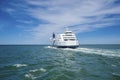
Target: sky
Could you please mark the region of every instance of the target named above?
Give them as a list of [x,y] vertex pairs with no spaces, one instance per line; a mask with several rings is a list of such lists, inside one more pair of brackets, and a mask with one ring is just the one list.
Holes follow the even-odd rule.
[[50,44],[49,38],[50,38],[53,32],[57,35],[57,34],[62,33],[65,31],[65,27],[67,27],[75,33],[78,39],[80,44],[120,44],[120,0],[1,0],[0,3],[0,44]]

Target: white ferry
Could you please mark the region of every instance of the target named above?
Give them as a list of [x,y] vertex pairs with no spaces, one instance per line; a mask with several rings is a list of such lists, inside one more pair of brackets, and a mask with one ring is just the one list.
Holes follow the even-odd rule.
[[53,32],[53,36],[51,40],[52,42],[52,46],[54,46],[60,48],[75,48],[79,47],[79,43],[74,33],[71,31],[67,29],[66,30],[63,34],[58,34],[56,39],[55,37],[55,35]]

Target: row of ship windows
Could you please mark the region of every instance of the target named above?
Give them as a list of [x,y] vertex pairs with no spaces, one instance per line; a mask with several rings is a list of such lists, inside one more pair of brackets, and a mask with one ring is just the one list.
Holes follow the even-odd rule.
[[[65,37],[62,39],[75,39],[75,37]],[[62,38],[57,38],[60,39]]]
[[75,41],[75,39],[64,39],[64,41]]
[[70,34],[71,35],[61,35],[64,36],[74,36]]
[[74,37],[62,37],[65,38],[76,38]]

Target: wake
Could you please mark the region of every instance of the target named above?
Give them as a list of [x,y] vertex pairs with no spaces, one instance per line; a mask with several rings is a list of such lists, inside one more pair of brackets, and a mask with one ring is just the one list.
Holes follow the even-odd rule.
[[120,49],[105,49],[91,48],[78,48],[74,49],[68,48],[58,48],[50,46],[48,46],[44,48],[55,49],[66,51],[68,51],[81,52],[87,54],[93,54],[105,56],[112,57],[120,57]]
[[56,49],[58,48],[51,46],[47,46],[44,48]]
[[106,56],[115,57],[120,57],[120,49],[114,49],[116,50],[108,49],[103,49],[89,48],[78,48],[74,49],[67,48],[62,50],[65,50],[78,52],[82,52],[88,54],[94,54]]

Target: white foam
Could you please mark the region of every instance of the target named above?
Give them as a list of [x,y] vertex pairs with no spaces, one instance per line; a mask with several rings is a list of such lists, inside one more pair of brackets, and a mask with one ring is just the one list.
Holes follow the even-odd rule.
[[78,52],[82,52],[91,54],[95,54],[107,56],[120,57],[120,50],[114,50],[102,49],[98,49],[92,48],[94,49],[90,48],[82,48],[72,49],[66,48],[68,49],[62,49],[65,50],[74,51]]
[[24,77],[32,79],[36,79],[38,77],[33,77],[35,76],[30,73],[29,73],[24,75],[26,76]]
[[119,76],[120,76],[120,74],[116,73],[112,73],[112,75]]
[[46,72],[46,69],[42,68],[38,69],[31,70],[28,72],[35,72],[39,71]]
[[12,66],[18,67],[16,68],[23,67],[27,66],[27,64],[15,64]]
[[44,72],[46,72],[46,69],[42,68],[38,69],[29,70],[29,71],[26,75],[25,73],[25,77],[30,79],[34,79],[39,78],[37,76],[33,75],[34,73],[39,71]]
[[46,46],[45,48],[57,49],[56,47],[50,46]]
[[46,72],[46,69],[42,68],[39,69],[41,70],[39,71]]
[[39,70],[37,69],[33,69],[35,70],[31,70],[28,72],[35,72]]
[[114,67],[118,66],[113,64],[110,66]]

